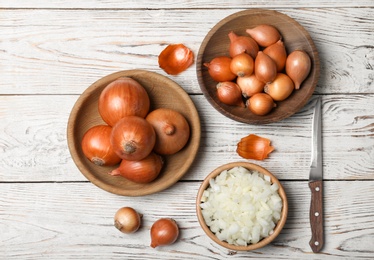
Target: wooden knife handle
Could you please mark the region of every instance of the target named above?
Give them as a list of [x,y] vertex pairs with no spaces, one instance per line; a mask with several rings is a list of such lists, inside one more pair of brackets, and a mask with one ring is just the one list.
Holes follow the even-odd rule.
[[323,246],[324,242],[323,221],[323,184],[322,180],[315,181],[309,182],[309,187],[311,191],[310,219],[312,237],[309,243],[312,250],[315,253],[319,252]]

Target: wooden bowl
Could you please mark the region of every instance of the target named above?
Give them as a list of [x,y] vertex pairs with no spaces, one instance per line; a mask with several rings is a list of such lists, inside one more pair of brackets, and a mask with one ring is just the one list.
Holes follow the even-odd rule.
[[[141,70],[128,70],[111,74],[100,79],[86,89],[76,102],[71,112],[68,123],[67,134],[68,144],[72,158],[79,169],[86,178],[94,184],[102,189],[115,194],[129,196],[140,196],[154,193],[166,189],[178,181],[187,171],[193,162],[198,150],[201,136],[201,127],[198,113],[192,101],[189,96],[180,86],[170,79],[162,75],[152,72]],[[190,139],[184,148],[176,154],[168,156],[164,156],[165,163],[159,176],[153,182],[145,184],[134,183],[120,176],[111,176],[107,173],[118,166],[110,167],[97,166],[89,161],[84,155],[81,148],[81,141],[85,132],[94,125],[105,124],[98,112],[98,99],[103,89],[111,82],[120,77],[131,77],[140,83],[146,90],[150,98],[151,104],[150,111],[161,107],[174,109],[182,114],[187,120],[190,126],[191,132]]]
[[[213,107],[225,116],[237,121],[250,124],[264,124],[276,122],[286,118],[292,115],[301,109],[308,101],[312,95],[318,82],[320,70],[320,63],[317,50],[309,34],[298,22],[286,15],[272,10],[253,9],[235,13],[223,19],[209,31],[202,43],[197,56],[197,63],[196,67],[198,80],[202,92]],[[304,81],[299,90],[295,90],[287,99],[281,102],[277,102],[277,107],[268,114],[264,116],[255,115],[246,108],[237,107],[225,105],[218,100],[216,93],[216,87],[217,83],[209,76],[208,69],[202,64],[209,61],[218,56],[229,56],[229,47],[230,41],[228,35],[230,31],[234,31],[236,34],[241,35],[249,36],[244,30],[254,27],[261,24],[267,24],[272,25],[278,29],[282,36],[288,54],[295,50],[300,49],[306,51],[309,55],[312,62],[312,68],[306,80]]]
[[[226,248],[230,250],[239,251],[246,251],[258,249],[265,246],[274,240],[279,234],[283,228],[285,224],[287,218],[288,210],[288,203],[287,199],[286,194],[281,184],[275,176],[270,172],[264,168],[258,165],[250,163],[244,162],[233,162],[221,166],[217,168],[208,175],[204,180],[199,188],[196,200],[196,207],[197,217],[200,224],[205,233],[215,242],[221,246]],[[239,246],[227,243],[227,242],[219,240],[216,236],[210,229],[205,222],[200,206],[203,193],[209,186],[210,179],[214,178],[222,172],[222,171],[231,169],[240,166],[250,170],[258,171],[259,172],[270,177],[272,183],[277,183],[279,187],[278,192],[282,200],[283,204],[281,215],[281,217],[276,226],[273,233],[269,236],[261,240],[255,244],[250,244],[246,246]]]

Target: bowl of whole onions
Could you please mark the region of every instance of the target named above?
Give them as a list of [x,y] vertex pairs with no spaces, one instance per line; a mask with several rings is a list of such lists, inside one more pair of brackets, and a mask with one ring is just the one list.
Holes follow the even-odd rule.
[[157,73],[143,70],[128,70],[114,73],[100,79],[87,88],[77,100],[71,112],[68,122],[67,132],[68,146],[73,160],[80,171],[87,179],[100,188],[115,194],[127,196],[141,196],[158,192],[171,186],[184,176],[195,159],[199,146],[201,134],[199,115],[193,102],[183,88],[170,79]]
[[226,17],[214,26],[208,33],[201,44],[197,57],[196,68],[198,81],[203,94],[214,108],[225,116],[237,121],[250,124],[264,124],[276,122],[291,116],[305,106],[312,95],[319,79],[320,65],[318,53],[313,41],[306,29],[293,19],[282,13],[273,10],[253,9],[238,12]]
[[217,168],[206,177],[200,186],[196,200],[196,210],[199,223],[206,234],[216,243],[228,249],[236,251],[246,251],[258,249],[265,246],[274,240],[280,233],[286,222],[288,211],[288,203],[285,191],[280,183],[274,175],[264,168],[255,164],[244,162],[235,162],[223,165]]

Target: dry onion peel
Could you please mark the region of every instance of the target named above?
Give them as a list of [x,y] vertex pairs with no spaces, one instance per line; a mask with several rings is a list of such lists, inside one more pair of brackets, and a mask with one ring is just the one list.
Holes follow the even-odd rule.
[[246,159],[263,160],[268,157],[269,154],[275,149],[274,147],[270,145],[271,140],[252,134],[249,135],[245,137],[243,137],[237,145],[237,153],[242,157]]
[[158,62],[160,67],[167,73],[171,75],[176,75],[184,71],[193,64],[194,60],[194,54],[189,48],[182,44],[170,44],[162,51],[158,57]]

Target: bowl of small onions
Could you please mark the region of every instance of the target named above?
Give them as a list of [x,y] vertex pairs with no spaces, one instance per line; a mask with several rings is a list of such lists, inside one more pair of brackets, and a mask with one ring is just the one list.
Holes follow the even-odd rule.
[[266,124],[276,122],[291,116],[306,105],[313,93],[319,79],[320,65],[318,53],[313,41],[308,32],[297,21],[282,13],[273,10],[253,9],[238,12],[226,17],[214,26],[208,33],[201,44],[197,57],[196,68],[198,81],[203,94],[214,108],[225,116],[237,121],[250,124]]
[[215,242],[221,246],[234,251],[247,251],[261,248],[272,242],[280,233],[286,222],[288,211],[288,203],[285,191],[280,183],[274,175],[264,168],[255,164],[244,162],[236,162],[223,165],[217,168],[206,177],[199,188],[196,200],[196,210],[199,223],[206,234]]
[[67,132],[68,146],[73,160],[80,171],[87,179],[100,188],[115,194],[127,196],[142,196],[158,192],[171,186],[179,180],[186,173],[193,162],[198,151],[201,133],[199,116],[193,102],[183,88],[170,79],[157,73],[143,70],[129,70],[113,73],[100,79],[87,88],[77,100],[71,112],[68,122]]

